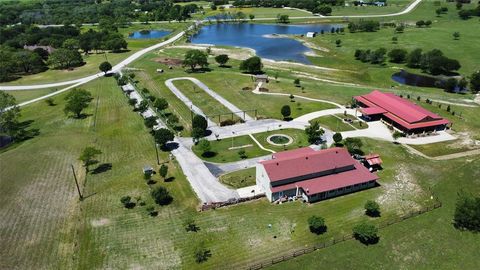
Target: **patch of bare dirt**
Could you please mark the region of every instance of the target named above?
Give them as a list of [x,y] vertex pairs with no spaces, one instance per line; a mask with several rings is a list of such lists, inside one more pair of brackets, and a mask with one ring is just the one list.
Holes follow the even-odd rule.
[[402,165],[396,169],[395,181],[392,183],[386,183],[382,184],[382,188],[384,189],[384,193],[377,198],[377,202],[385,209],[396,209],[398,214],[402,215],[416,210],[420,210],[421,206],[413,199],[420,197],[424,191],[417,183],[414,177],[406,166]]
[[155,58],[154,61],[160,63],[170,66],[181,66],[183,61],[181,59],[171,58]]
[[108,225],[111,223],[110,219],[104,218],[100,219],[93,220],[91,221],[91,225],[94,227],[100,227]]

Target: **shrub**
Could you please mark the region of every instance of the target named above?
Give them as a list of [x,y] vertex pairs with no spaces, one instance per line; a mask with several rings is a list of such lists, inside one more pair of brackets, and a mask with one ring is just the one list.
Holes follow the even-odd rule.
[[235,121],[231,119],[227,119],[225,120],[224,120],[220,122],[220,126],[228,126],[236,124],[236,121]]
[[201,263],[207,261],[210,256],[211,258],[211,251],[204,246],[206,245],[202,242],[195,248],[194,255],[195,260],[197,263]]
[[315,215],[308,218],[308,222],[309,228],[312,233],[319,234],[326,232],[327,228],[324,218]]
[[124,207],[130,209],[134,207],[135,205],[135,203],[131,201],[131,197],[129,196],[122,196],[120,200]]
[[363,224],[356,225],[353,229],[353,235],[355,239],[366,245],[378,243],[379,238],[378,234],[377,236],[378,230],[374,225],[365,223],[361,223]]
[[333,136],[333,139],[335,143],[335,144],[339,144],[343,139],[342,135],[340,134],[342,133],[337,133],[339,132],[335,133]]
[[170,204],[173,200],[173,197],[171,196],[166,188],[160,186],[152,190],[151,194],[153,198],[157,204],[162,206]]
[[380,207],[378,203],[374,201],[370,200],[368,200],[365,204],[364,206],[366,215],[373,217],[379,217],[380,215]]
[[248,157],[245,150],[242,149],[237,152],[240,158],[242,159],[246,159]]
[[196,232],[200,229],[195,223],[194,219],[190,217],[186,219],[183,224],[187,232]]
[[158,214],[158,210],[157,212],[153,206],[150,206],[146,208],[146,210],[149,215],[153,217],[153,216],[157,216]]
[[53,99],[51,98],[47,98],[45,101],[48,106],[55,106],[56,105]]
[[475,197],[471,194],[462,191],[458,195],[454,217],[454,226],[459,229],[480,232],[480,197]]
[[291,109],[289,105],[284,105],[281,109],[281,113],[284,118],[285,119],[289,117],[290,117],[291,113]]

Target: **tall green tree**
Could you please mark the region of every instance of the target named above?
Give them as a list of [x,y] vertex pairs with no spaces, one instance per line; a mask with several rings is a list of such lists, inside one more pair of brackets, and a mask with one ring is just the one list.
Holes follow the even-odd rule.
[[197,66],[201,66],[199,67],[204,68],[209,65],[208,61],[208,57],[206,53],[202,51],[194,49],[195,50],[190,50],[186,52],[183,62],[183,66],[189,66],[192,72],[193,71],[194,71]]
[[459,229],[480,232],[480,197],[474,197],[472,194],[462,191],[458,195],[454,216],[454,226]]
[[480,70],[475,72],[470,76],[470,86],[471,90],[473,93],[477,93],[480,92]]
[[154,100],[153,106],[159,111],[163,111],[167,109],[169,105],[168,101],[166,99],[162,98],[158,98]]
[[161,128],[159,129],[154,131],[154,137],[156,142],[163,147],[165,146],[167,142],[171,141],[174,139],[174,135],[169,129]]
[[221,54],[217,56],[216,55],[215,60],[221,67],[225,65],[229,60],[229,56],[225,54]]
[[83,89],[73,89],[73,90],[69,92],[65,98],[66,102],[64,110],[65,114],[72,113],[74,114],[76,118],[80,118],[83,110],[88,107],[92,99],[93,99],[91,93]]
[[103,62],[99,65],[99,70],[103,72],[104,72],[105,75],[108,74],[106,73],[112,69],[112,65],[109,62],[105,61]]
[[281,113],[284,119],[288,118],[289,116],[290,118],[291,113],[291,109],[289,105],[283,105],[281,109]]
[[159,173],[161,177],[165,180],[166,177],[168,173],[168,166],[164,164],[162,164],[159,170]]
[[20,109],[17,105],[14,97],[4,91],[0,91],[0,135],[6,135],[15,139],[18,136],[20,129],[19,125]]
[[95,158],[102,153],[102,151],[94,147],[86,147],[82,152],[79,158],[83,163],[83,165],[85,168],[88,173],[89,171],[89,166],[98,163],[98,162]]
[[325,132],[320,126],[319,122],[317,121],[313,121],[305,130],[308,140],[308,142],[312,144],[317,142],[324,133]]
[[67,68],[71,68],[83,64],[83,59],[80,53],[76,50],[72,50],[61,48],[52,52],[48,60],[48,64],[54,67],[55,68],[63,69]]
[[261,73],[262,71],[263,65],[261,61],[261,58],[257,56],[253,56],[241,62],[240,66],[240,70],[250,73],[255,74]]

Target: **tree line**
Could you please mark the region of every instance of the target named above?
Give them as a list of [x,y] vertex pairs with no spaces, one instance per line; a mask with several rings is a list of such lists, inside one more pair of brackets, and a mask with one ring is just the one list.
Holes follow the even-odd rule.
[[[289,7],[303,9],[310,11],[314,13],[319,13],[326,10],[322,7],[329,6],[343,6],[346,2],[343,0],[236,0],[231,4],[236,7],[244,7],[248,6],[253,7],[272,7],[276,8]],[[331,11],[327,14],[331,13]]]
[[25,1],[16,0],[12,1],[0,1],[0,26],[5,25],[11,25],[19,23],[24,24],[68,24],[95,23],[99,22],[102,17],[109,17],[123,23],[131,21],[158,20],[183,20],[190,18],[190,14],[201,9],[196,4],[176,5],[172,0],[158,1],[147,1],[143,0],[137,1],[130,0],[114,1],[88,0],[67,1],[49,0],[39,1],[41,0]]
[[99,25],[99,32],[91,29],[81,34],[79,27],[70,25],[58,27],[51,27],[41,28],[31,25],[16,25],[12,27],[4,27],[0,28],[0,72],[0,82],[12,80],[22,75],[28,74],[32,74],[44,71],[49,68],[62,69],[67,69],[79,66],[84,63],[80,50],[87,54],[93,50],[98,51],[106,51],[119,52],[126,49],[128,44],[122,35],[117,32],[117,28],[108,20],[103,20]]

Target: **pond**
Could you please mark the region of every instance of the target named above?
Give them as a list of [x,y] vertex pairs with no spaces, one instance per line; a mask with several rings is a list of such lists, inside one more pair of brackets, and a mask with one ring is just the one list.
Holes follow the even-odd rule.
[[129,38],[136,39],[152,39],[161,38],[171,33],[171,31],[161,30],[141,30],[129,34]]
[[[404,70],[400,70],[402,71],[396,73],[392,75],[392,79],[396,82],[406,85],[421,87],[432,87],[444,89],[446,78],[441,78],[424,75],[410,73]],[[453,91],[459,93],[467,91],[469,89],[461,89],[457,86]]]
[[197,34],[192,37],[192,43],[233,46],[250,48],[256,51],[257,55],[263,58],[281,61],[292,61],[307,64],[311,64],[305,53],[313,51],[297,40],[276,36],[277,35],[296,35],[305,34],[308,32],[319,32],[323,31],[328,32],[333,28],[339,28],[343,26],[339,25],[321,24],[299,25],[258,24],[240,23],[233,23],[229,24],[213,24],[202,27]]

